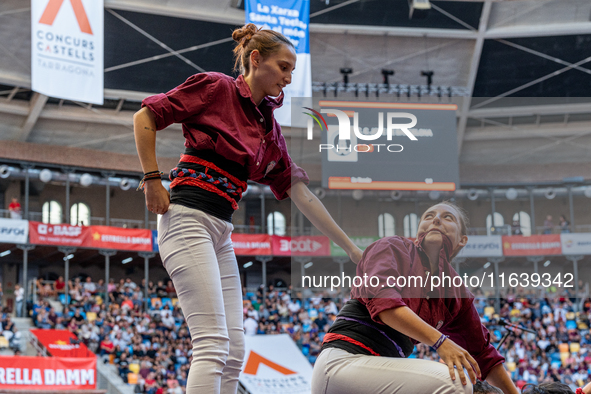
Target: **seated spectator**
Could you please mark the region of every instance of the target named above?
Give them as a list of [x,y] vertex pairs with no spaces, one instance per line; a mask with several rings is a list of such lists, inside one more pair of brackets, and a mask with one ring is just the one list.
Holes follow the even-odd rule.
[[169,298],[173,298],[176,297],[176,291],[171,280],[168,280],[167,283],[166,288],[166,292]]
[[92,280],[90,276],[88,276],[83,286],[84,290],[90,293],[90,294],[94,294],[97,290],[97,288],[96,284],[92,282]]
[[522,235],[521,227],[520,224],[519,220],[514,220],[511,227],[511,231],[513,235]]
[[163,283],[163,281],[158,281],[155,289],[156,293],[157,296],[161,298],[169,296],[168,295],[166,288]]
[[65,282],[63,276],[59,276],[57,280],[54,283],[54,291],[58,294],[60,294],[64,292],[65,290]]

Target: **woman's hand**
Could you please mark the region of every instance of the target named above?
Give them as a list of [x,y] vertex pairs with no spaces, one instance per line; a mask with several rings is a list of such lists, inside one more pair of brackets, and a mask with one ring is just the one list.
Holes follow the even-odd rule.
[[437,351],[444,363],[448,366],[451,377],[454,381],[456,377],[454,369],[454,365],[456,367],[462,383],[463,385],[467,384],[464,368],[468,371],[472,383],[476,384],[476,377],[481,378],[481,373],[478,364],[468,352],[461,347],[454,343],[451,339],[447,338],[441,345]]
[[158,214],[163,214],[167,212],[170,202],[170,194],[164,187],[159,179],[147,180],[144,187],[145,193],[146,205],[149,211]]

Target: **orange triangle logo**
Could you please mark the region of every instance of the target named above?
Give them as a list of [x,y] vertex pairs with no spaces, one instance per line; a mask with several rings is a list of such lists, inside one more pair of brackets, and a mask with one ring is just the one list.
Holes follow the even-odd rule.
[[[88,18],[81,0],[70,0],[73,9],[79,26],[81,31],[88,34],[93,35],[92,30]],[[60,10],[64,0],[50,0],[46,7],[39,21],[40,24],[53,25],[54,22],[57,15]]]
[[265,358],[251,350],[246,364],[243,373],[252,375],[256,375],[260,364],[263,364],[275,370],[284,375],[289,375],[297,373]]

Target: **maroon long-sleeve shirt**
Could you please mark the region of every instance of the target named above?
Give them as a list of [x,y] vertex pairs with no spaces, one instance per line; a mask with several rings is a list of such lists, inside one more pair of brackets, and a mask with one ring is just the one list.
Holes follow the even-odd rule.
[[[414,242],[398,236],[383,238],[375,242],[366,249],[360,262],[357,267],[357,276],[378,277],[380,283],[376,286],[353,287],[351,296],[366,306],[373,321],[379,325],[385,324],[379,318],[380,312],[398,307],[405,306],[409,308],[428,324],[447,335],[457,344],[469,352],[479,365],[484,380],[493,367],[506,361],[490,342],[490,333],[482,324],[473,302],[474,297],[464,286],[438,287],[431,291],[430,284],[431,269],[428,258],[420,246],[426,233]],[[444,245],[439,256],[438,273],[454,277],[459,276],[449,262],[452,249],[451,240],[443,235]],[[421,277],[428,285],[424,287],[416,285],[404,287],[388,286],[387,281],[390,276],[390,284],[394,284],[392,278],[399,277]]]

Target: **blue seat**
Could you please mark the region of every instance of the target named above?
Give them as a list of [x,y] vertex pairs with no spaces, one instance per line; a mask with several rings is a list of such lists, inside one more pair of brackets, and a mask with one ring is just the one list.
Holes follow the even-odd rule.
[[163,306],[168,304],[170,309],[172,310],[173,308],[173,306],[171,298],[161,298],[162,306]]
[[[59,299],[60,303],[65,304],[66,302],[66,295],[64,294],[59,294]],[[71,301],[71,298],[68,294],[67,303],[68,305]]]
[[573,329],[577,329],[577,325],[575,321],[573,320],[568,320],[566,323],[566,328],[569,330]]

